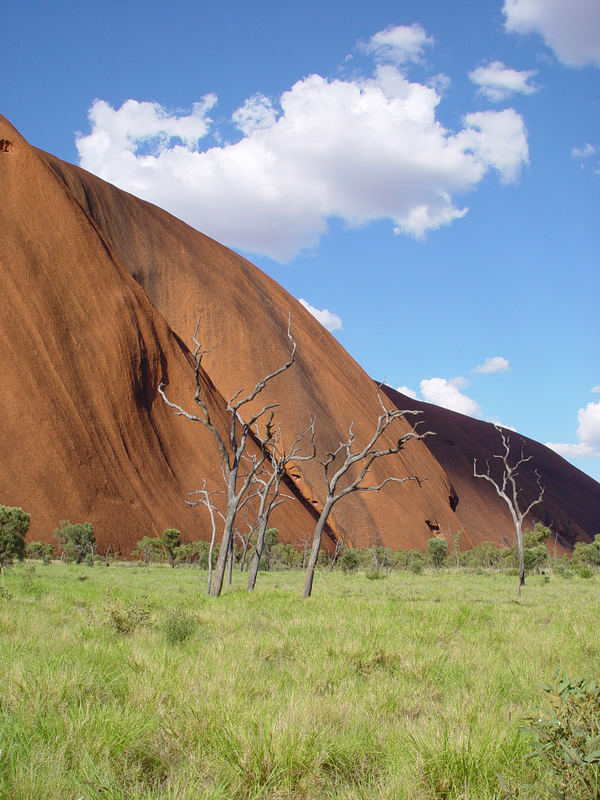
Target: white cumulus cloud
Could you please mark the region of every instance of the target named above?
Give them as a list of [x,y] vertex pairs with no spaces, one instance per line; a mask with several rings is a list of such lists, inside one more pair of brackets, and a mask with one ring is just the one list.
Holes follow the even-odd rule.
[[[418,397],[416,392],[405,386],[398,387],[398,391],[414,399],[422,399],[427,402],[473,417],[482,418],[482,410],[478,403],[463,391],[468,387],[470,382],[466,377],[460,375],[452,378],[435,377],[421,380],[420,385],[421,398]],[[470,370],[474,374],[488,374],[509,370],[509,361],[501,356],[494,356],[487,359],[481,364]]]
[[489,374],[504,371],[508,371],[509,367],[509,363],[507,359],[500,356],[495,356],[486,359],[483,363],[475,367],[472,372],[476,374]]
[[207,112],[217,103],[216,95],[210,94],[204,97],[202,101],[194,104],[191,112],[183,114],[170,114],[157,102],[139,102],[132,99],[125,101],[118,112],[103,100],[95,100],[89,112],[89,118],[92,128],[92,135],[77,138],[77,146],[81,157],[101,164],[104,158],[113,154],[136,153],[141,143],[152,143],[155,151],[161,152],[169,147],[173,139],[180,139],[189,150],[198,149],[198,140],[206,136],[212,121]]
[[481,417],[481,410],[478,404],[474,400],[463,393],[457,387],[447,379],[435,377],[430,379],[425,379],[420,382],[420,390],[425,401],[473,417]]
[[116,110],[103,100],[96,100],[89,111],[91,133],[76,137],[81,166],[120,187],[162,207],[226,245],[287,262],[303,249],[314,248],[334,217],[354,226],[389,218],[395,232],[418,237],[462,217],[468,209],[456,204],[456,196],[475,190],[488,171],[496,170],[503,182],[515,181],[528,158],[527,134],[522,118],[512,109],[465,114],[460,131],[447,130],[435,116],[440,96],[434,88],[408,80],[395,65],[378,63],[372,76],[334,81],[315,74],[300,80],[273,102],[259,93],[243,103],[231,117],[242,137],[236,142],[212,146],[201,138],[220,133],[208,115],[217,98],[209,94],[188,113],[167,111],[158,104],[129,100]]
[[494,61],[487,65],[478,67],[469,73],[469,77],[473,83],[479,86],[478,92],[490,100],[496,102],[503,101],[514,93],[531,94],[538,90],[529,81],[536,71],[520,71],[506,67],[501,61]]
[[376,61],[401,64],[420,61],[425,48],[434,44],[433,38],[428,36],[426,32],[420,24],[416,23],[410,26],[389,26],[385,29],[374,34],[364,47],[369,54],[373,55]]
[[398,392],[406,396],[416,400],[418,399],[417,394],[415,391],[406,386],[400,386],[396,388]]
[[547,446],[566,458],[593,457],[600,457],[600,403],[589,402],[585,408],[579,409],[578,414],[577,443],[556,443],[548,442]]
[[247,136],[255,130],[272,127],[276,120],[276,111],[273,106],[271,100],[262,94],[257,94],[246,100],[244,104],[233,113],[232,120],[241,131]]
[[342,330],[342,320],[337,314],[330,312],[327,308],[319,309],[313,306],[304,299],[299,297],[300,304],[322,324],[328,331],[332,332],[336,330]]
[[506,19],[506,30],[523,34],[536,33],[541,35],[549,47],[553,49],[559,59],[569,67],[582,67],[589,64],[600,66],[600,3],[596,0],[505,0],[503,9]]
[[522,164],[528,163],[528,151],[526,141],[526,132],[522,118],[514,109],[510,108],[498,112],[492,111],[475,112],[465,115],[464,120],[467,127],[456,136],[463,146],[472,150],[482,162],[497,169],[503,183],[515,181],[519,176]]

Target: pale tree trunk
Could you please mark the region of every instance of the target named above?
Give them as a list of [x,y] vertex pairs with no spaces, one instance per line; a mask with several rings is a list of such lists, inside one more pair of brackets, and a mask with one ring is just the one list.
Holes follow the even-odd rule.
[[375,572],[379,573],[379,562],[377,556],[376,545],[374,544],[371,551],[372,553],[372,571]]
[[256,582],[265,539],[265,535],[267,527],[267,520],[265,520],[259,524],[257,536],[257,540],[254,553],[251,559],[248,578],[247,587],[247,591],[253,591],[255,587]]
[[232,537],[230,545],[228,558],[227,579],[227,585],[231,587],[232,581],[233,562],[234,552],[234,537]]
[[336,539],[334,553],[331,559],[330,568],[329,566],[329,571],[333,571],[337,562],[340,553],[344,543],[341,539]]
[[519,578],[518,597],[521,598],[521,590],[525,583],[525,573],[524,550],[524,542],[522,528],[523,519],[516,519],[515,522],[519,561]]
[[186,501],[190,505],[194,506],[200,504],[205,505],[208,509],[211,522],[211,538],[209,547],[207,568],[208,572],[207,587],[207,594],[210,595],[213,575],[213,557],[216,538],[216,526],[215,513],[217,513],[223,518],[221,512],[216,509],[211,499],[211,494],[221,494],[221,492],[209,492],[206,487],[206,480],[204,480],[202,488],[192,493],[202,496],[200,500],[194,502]]
[[217,597],[221,594],[229,552],[233,535],[233,529],[237,508],[228,505],[228,508],[225,517],[223,533],[219,554],[213,576],[210,592],[210,596]]
[[249,574],[247,586],[247,591],[253,591],[255,587],[261,559],[263,553],[269,516],[263,515],[259,517],[257,539],[255,550],[250,563]]
[[208,571],[207,590],[207,594],[210,595],[212,583],[213,571],[213,557],[216,534],[216,527],[214,517],[214,513],[211,507],[209,506],[210,514],[211,512],[212,528],[212,533],[208,556]]
[[309,551],[309,545],[310,543],[308,539],[309,538],[302,540],[303,550],[302,569],[304,570],[306,567],[306,561],[307,555]]
[[450,527],[448,530],[448,536],[452,539],[454,552],[456,563],[456,572],[459,573],[460,569],[460,544],[463,534],[462,529],[458,530],[455,534],[452,534]]
[[242,539],[242,556],[240,562],[240,572],[244,571],[246,560],[252,534],[252,531],[247,539]]
[[330,498],[328,498],[322,511],[316,526],[313,538],[313,542],[308,561],[303,591],[303,600],[311,596],[315,570],[318,559],[322,541],[323,532],[333,504]]
[[499,497],[505,501],[509,509],[515,527],[519,560],[519,576],[518,597],[521,598],[521,591],[525,581],[524,547],[522,527],[524,521],[531,510],[543,500],[544,490],[539,472],[535,470],[538,488],[538,496],[525,507],[521,503],[519,496],[520,490],[517,484],[517,479],[521,465],[530,461],[532,457],[524,457],[524,440],[521,440],[521,448],[520,457],[516,459],[514,464],[511,465],[510,438],[498,424],[493,425],[500,435],[504,452],[492,456],[502,462],[502,469],[501,482],[492,477],[489,462],[485,473],[477,473],[477,463],[475,458],[473,464],[473,477],[484,479],[491,483]]

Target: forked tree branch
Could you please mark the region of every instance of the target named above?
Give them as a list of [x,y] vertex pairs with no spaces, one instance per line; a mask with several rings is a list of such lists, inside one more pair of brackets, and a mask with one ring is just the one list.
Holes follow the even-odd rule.
[[[260,487],[256,492],[260,499],[258,514],[258,530],[256,546],[250,567],[247,587],[250,592],[254,589],[264,545],[268,521],[273,510],[291,497],[281,492],[280,487],[289,467],[293,463],[309,461],[316,456],[315,435],[315,418],[312,417],[308,428],[293,441],[287,451],[281,444],[281,428],[273,435],[269,444],[263,446],[268,449],[270,468],[265,477],[256,474],[255,481]],[[301,455],[302,446],[307,435],[310,439],[311,451],[305,455]]]
[[520,456],[511,464],[510,438],[499,425],[495,424],[494,428],[499,433],[503,452],[492,456],[502,462],[502,475],[500,481],[492,476],[489,461],[486,461],[486,471],[482,472],[477,472],[477,459],[473,460],[473,473],[474,477],[488,481],[494,488],[498,496],[504,500],[507,505],[513,521],[515,528],[519,558],[519,584],[518,595],[521,596],[521,588],[525,581],[525,572],[523,530],[523,522],[531,510],[543,500],[545,488],[542,483],[539,471],[535,470],[538,493],[526,507],[521,507],[519,495],[523,488],[518,486],[519,470],[522,465],[532,460],[532,456],[525,457],[524,453],[525,441],[521,438]]
[[[243,395],[243,389],[238,389],[228,401],[226,406],[229,417],[228,434],[223,436],[212,420],[208,406],[203,397],[205,386],[202,364],[203,359],[212,349],[204,349],[199,337],[200,316],[196,323],[193,338],[194,379],[195,383],[194,402],[200,409],[199,413],[190,413],[166,396],[164,380],[159,384],[158,391],[164,401],[176,414],[203,425],[211,432],[219,452],[226,499],[226,508],[221,546],[214,578],[210,588],[211,596],[220,595],[225,569],[225,561],[233,539],[233,528],[236,515],[243,503],[247,501],[251,484],[269,457],[269,446],[275,434],[273,419],[278,403],[269,403],[252,413],[245,421],[239,410],[256,399],[272,380],[290,368],[296,360],[296,343],[291,333],[291,313],[288,318],[287,336],[291,344],[290,355],[284,364],[261,378],[247,395]],[[250,469],[242,475],[240,469],[249,440],[253,440],[253,427],[266,416],[265,433],[260,442],[260,454],[251,461]],[[211,509],[210,498],[205,494],[206,506]]]
[[[394,445],[382,449],[377,446],[378,441],[393,423],[410,415],[417,415],[423,413],[416,410],[407,410],[389,409],[383,401],[381,391],[382,385],[377,385],[378,402],[382,412],[378,418],[372,436],[362,448],[354,451],[356,437],[353,421],[348,428],[348,438],[334,449],[327,452],[321,462],[326,489],[325,501],[314,531],[312,547],[308,565],[303,594],[304,599],[309,597],[312,591],[312,585],[324,529],[332,509],[341,499],[356,491],[379,491],[388,484],[415,481],[421,486],[421,480],[415,475],[400,477],[389,476],[375,486],[364,486],[363,482],[367,476],[374,461],[384,457],[396,454],[412,439],[421,439],[433,434],[432,430],[420,434],[417,430],[419,422],[414,423],[409,431],[399,436]],[[339,489],[339,483],[355,465],[358,471],[345,487]],[[341,455],[343,459],[336,468],[336,463]]]

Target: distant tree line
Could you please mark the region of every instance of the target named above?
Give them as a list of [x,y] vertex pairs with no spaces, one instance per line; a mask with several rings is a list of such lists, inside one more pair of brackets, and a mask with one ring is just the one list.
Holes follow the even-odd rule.
[[[395,571],[421,573],[426,570],[492,570],[513,572],[520,569],[520,555],[517,543],[500,547],[487,540],[467,549],[460,549],[462,531],[447,536],[439,535],[430,538],[425,552],[418,549],[393,549],[382,545],[378,535],[367,549],[358,549],[339,542],[332,555],[320,549],[317,564],[318,569],[348,573],[363,572],[370,579],[383,578]],[[31,516],[19,508],[0,505],[0,572],[16,560],[37,559],[48,565],[54,558],[66,563],[94,565],[98,557],[92,523],[63,521],[54,532],[57,546],[39,541],[25,542]],[[551,529],[538,522],[533,529],[523,530],[524,560],[526,573],[543,572],[549,569],[566,577],[574,573],[589,577],[600,570],[600,532],[591,543],[576,542],[572,555],[557,556],[549,552],[546,544],[552,536]],[[130,555],[145,565],[161,562],[172,566],[190,566],[208,571],[210,558],[214,569],[220,554],[220,545],[203,540],[182,543],[180,530],[168,528],[158,537],[144,536]],[[258,561],[260,570],[305,570],[310,536],[294,544],[278,541],[278,529],[269,528],[265,531]],[[231,570],[248,571],[257,554],[257,529],[250,526],[245,534],[235,529],[231,554]],[[109,548],[100,556],[105,565],[119,558],[120,553]]]
[[[462,535],[460,531],[452,536],[445,537],[441,535],[431,537],[424,552],[418,549],[391,549],[376,542],[364,550],[341,544],[332,555],[321,549],[317,565],[319,569],[347,573],[364,572],[368,578],[385,577],[395,571],[421,573],[427,570],[490,570],[518,572],[520,564],[518,545],[498,547],[494,542],[484,541],[468,549],[459,549]],[[527,573],[541,573],[551,568],[560,573],[600,570],[600,533],[591,544],[577,543],[571,556],[556,557],[549,552],[546,543],[552,536],[552,530],[538,522],[533,529],[523,531],[525,568]],[[166,562],[172,565],[193,566],[204,570],[208,569],[210,545],[206,540],[177,545],[174,556],[170,555],[164,545],[162,537],[143,537],[131,555],[148,566],[152,562]],[[278,530],[268,529],[260,564],[261,570],[305,570],[306,550],[301,540],[294,545],[278,541]],[[236,537],[233,552],[233,568],[242,571],[247,570],[255,551],[256,530],[248,538]],[[213,551],[213,566],[218,557],[219,547],[218,543]]]

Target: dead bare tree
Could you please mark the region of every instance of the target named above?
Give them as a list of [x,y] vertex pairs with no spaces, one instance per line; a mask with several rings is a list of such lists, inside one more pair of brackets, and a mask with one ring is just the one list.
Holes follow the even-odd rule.
[[[273,510],[287,499],[293,499],[290,495],[282,494],[281,485],[289,467],[294,464],[311,460],[316,457],[316,451],[314,439],[315,433],[315,419],[312,418],[309,427],[294,440],[287,451],[281,444],[281,429],[279,428],[269,444],[269,457],[265,464],[267,471],[267,476],[255,475],[255,492],[259,500],[259,507],[257,517],[257,539],[254,553],[250,563],[247,590],[252,591],[255,587],[260,561],[262,555],[269,518]],[[306,436],[310,436],[311,452],[307,455],[300,455]]]
[[523,533],[523,521],[534,507],[542,501],[544,493],[544,487],[541,482],[541,476],[536,468],[535,472],[539,494],[527,506],[523,505],[519,496],[522,489],[518,489],[517,482],[519,475],[519,468],[525,463],[532,460],[532,456],[524,457],[524,440],[521,438],[521,445],[520,456],[511,464],[510,438],[498,424],[493,425],[501,436],[503,452],[492,456],[502,462],[502,473],[500,482],[492,476],[489,461],[486,461],[487,469],[484,473],[477,473],[477,462],[474,458],[473,467],[473,477],[484,479],[491,483],[497,493],[507,504],[515,527],[519,558],[519,581],[518,596],[521,597],[521,589],[525,582],[524,548]]
[[307,534],[300,539],[300,540],[296,542],[296,545],[301,547],[303,552],[302,565],[302,569],[304,570],[306,566],[306,562],[307,556],[311,546],[312,538],[309,533]]
[[[366,486],[362,484],[375,460],[390,455],[398,453],[409,440],[423,438],[432,432],[418,433],[416,429],[418,422],[407,432],[398,437],[395,444],[385,449],[377,449],[377,443],[386,430],[396,421],[422,412],[413,410],[389,410],[383,402],[381,395],[381,387],[377,387],[377,394],[382,413],[379,415],[374,432],[368,442],[359,451],[353,452],[356,437],[353,423],[349,426],[348,438],[334,450],[327,452],[325,458],[320,461],[327,490],[326,498],[314,531],[311,551],[307,567],[303,593],[303,598],[307,598],[311,595],[314,575],[325,526],[334,505],[352,492],[365,491],[378,491],[391,482],[400,483],[413,480],[421,483],[418,477],[413,475],[402,478],[390,476],[375,486]],[[345,486],[340,487],[340,482],[354,466],[356,469],[353,476]]]
[[331,573],[334,569],[337,562],[339,556],[346,544],[343,539],[337,539],[336,537],[334,553],[330,561],[329,570]]
[[458,573],[460,570],[460,545],[464,532],[462,529],[458,529],[454,534],[449,527],[447,539],[451,539],[453,546],[453,553],[455,558],[456,566],[456,572]]
[[234,533],[234,537],[240,540],[242,548],[242,555],[240,561],[240,572],[243,572],[245,565],[248,552],[252,538],[256,532],[256,528],[253,522],[249,522],[248,518],[248,514],[246,511],[245,522],[248,531],[245,535],[240,532],[239,529],[235,529]]
[[222,490],[208,492],[206,485],[206,480],[204,480],[202,488],[190,493],[201,496],[197,501],[186,501],[188,504],[193,506],[201,504],[205,505],[208,509],[211,521],[211,538],[208,555],[208,569],[207,592],[210,596],[212,582],[213,570],[213,555],[216,536],[216,522],[215,515],[218,514],[224,522],[225,518],[223,513],[215,507],[211,499],[214,494],[223,494]]
[[[190,413],[167,398],[162,380],[158,390],[164,401],[176,414],[203,425],[210,431],[218,447],[225,489],[226,507],[220,551],[210,588],[210,596],[219,596],[222,589],[227,560],[231,545],[236,514],[255,477],[260,471],[268,455],[268,445],[274,434],[273,422],[274,410],[279,403],[266,404],[259,411],[251,412],[247,420],[242,419],[240,410],[252,402],[265,388],[270,381],[290,368],[296,360],[296,343],[291,334],[291,314],[287,334],[291,344],[290,356],[283,365],[261,378],[245,397],[241,388],[228,400],[229,428],[227,435],[223,436],[212,420],[208,407],[202,397],[203,388],[202,377],[202,359],[209,351],[203,349],[198,337],[200,319],[198,319],[193,338],[195,349],[193,353],[195,386],[194,401],[200,409],[200,413]],[[250,463],[244,460],[244,454],[258,422],[267,416],[264,436],[261,442],[261,453]],[[246,465],[246,472],[242,471],[242,465]]]

